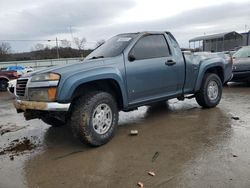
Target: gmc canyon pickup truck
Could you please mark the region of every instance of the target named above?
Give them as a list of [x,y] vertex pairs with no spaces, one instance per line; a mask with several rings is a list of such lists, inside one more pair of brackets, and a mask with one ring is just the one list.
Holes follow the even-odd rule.
[[215,107],[220,102],[222,94],[222,85],[230,79],[232,74],[232,65],[221,58],[204,58],[191,54],[184,54],[181,50],[175,38],[168,32],[142,32],[138,33],[132,33],[122,34],[115,36],[99,47],[86,57],[84,61],[77,64],[50,68],[25,75],[18,79],[16,89],[17,98],[14,104],[18,113],[23,112],[26,119],[40,118],[44,122],[53,126],[59,126],[65,124],[69,124],[72,128],[73,133],[82,140],[93,146],[99,146],[105,144],[113,137],[118,125],[118,115],[119,111],[128,111],[135,110],[137,107],[171,99],[176,98],[183,101],[186,97],[190,98],[195,97],[199,105],[205,108]]

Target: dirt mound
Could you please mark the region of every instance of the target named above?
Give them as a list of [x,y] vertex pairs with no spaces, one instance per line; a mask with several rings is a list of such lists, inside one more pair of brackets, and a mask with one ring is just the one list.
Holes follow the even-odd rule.
[[17,154],[23,152],[32,150],[37,147],[36,146],[36,145],[30,141],[31,140],[26,137],[22,138],[21,140],[17,139],[12,141],[8,147],[3,149],[4,150],[0,151],[0,155],[3,155],[9,153]]
[[15,132],[25,128],[29,126],[30,125],[23,126],[19,126],[14,123],[8,123],[4,125],[0,125],[0,135],[3,135],[10,132]]

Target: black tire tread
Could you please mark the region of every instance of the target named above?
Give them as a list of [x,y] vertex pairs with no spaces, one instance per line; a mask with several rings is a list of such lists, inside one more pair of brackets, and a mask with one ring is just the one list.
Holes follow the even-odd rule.
[[7,87],[3,88],[0,87],[0,92],[4,92],[7,91],[8,83],[8,81],[4,79],[1,79],[0,82],[0,84],[6,84]]
[[216,79],[220,82],[219,86],[219,89],[222,89],[222,84],[220,79],[218,75],[213,73],[206,73],[204,77],[202,82],[201,87],[199,91],[196,95],[196,100],[199,105],[205,108],[210,108],[215,107],[220,101],[221,95],[220,93],[220,97],[219,99],[215,104],[211,104],[207,99],[207,95],[206,91],[207,93],[206,83],[209,78],[210,77],[214,76],[218,78]]
[[[99,146],[104,144],[110,140],[114,135],[113,133],[105,142],[100,142],[94,139],[93,140],[93,135],[89,132],[87,130],[87,126],[90,119],[89,115],[91,107],[95,101],[101,98],[107,97],[114,101],[113,96],[108,93],[100,91],[90,91],[85,94],[73,102],[70,124],[71,127],[74,135],[80,138],[80,140],[89,144],[93,146]],[[118,127],[116,126],[113,128],[115,129]],[[118,121],[118,115],[117,118],[117,123]]]

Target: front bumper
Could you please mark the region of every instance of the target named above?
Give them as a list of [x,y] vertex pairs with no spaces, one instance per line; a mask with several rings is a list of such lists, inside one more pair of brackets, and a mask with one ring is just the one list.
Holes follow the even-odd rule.
[[14,103],[14,105],[18,112],[19,111],[33,110],[50,111],[64,111],[64,112],[69,110],[70,104],[70,103],[65,104],[54,102],[45,102],[29,101],[15,100]]

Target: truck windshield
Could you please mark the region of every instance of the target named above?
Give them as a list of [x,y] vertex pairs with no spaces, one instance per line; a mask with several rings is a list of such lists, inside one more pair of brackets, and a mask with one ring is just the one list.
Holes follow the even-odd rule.
[[120,55],[123,51],[128,45],[137,35],[138,34],[122,34],[115,36],[110,39],[107,41],[102,45],[96,49],[85,58],[87,59],[93,59],[110,57],[114,57]]

